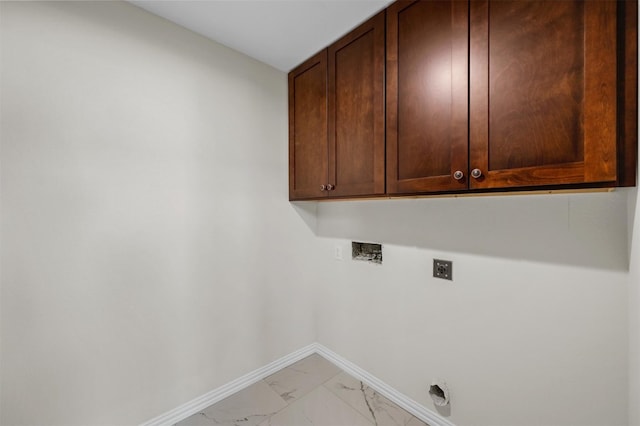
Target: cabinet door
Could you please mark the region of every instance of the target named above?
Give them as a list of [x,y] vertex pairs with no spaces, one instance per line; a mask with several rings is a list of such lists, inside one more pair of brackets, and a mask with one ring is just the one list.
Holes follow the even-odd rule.
[[616,181],[616,1],[544,0],[471,0],[470,14],[470,167],[483,173],[479,179],[470,179],[470,188],[498,188]]
[[316,198],[325,197],[327,193],[324,189],[328,182],[327,121],[327,54],[326,49],[308,60],[289,73],[288,79],[289,93],[289,200]]
[[[387,192],[391,194],[467,190],[468,130],[468,2],[449,0],[444,1],[398,1],[387,8]],[[457,170],[464,176],[458,180],[453,177]]]
[[329,177],[330,191],[329,196],[355,196],[384,194],[385,190],[384,78],[384,57],[385,53],[384,36],[385,14],[382,12],[354,30],[328,48],[328,109]]

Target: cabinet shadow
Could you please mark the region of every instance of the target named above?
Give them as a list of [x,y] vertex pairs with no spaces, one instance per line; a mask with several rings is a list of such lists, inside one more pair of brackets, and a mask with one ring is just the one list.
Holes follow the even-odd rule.
[[[469,197],[319,202],[315,208],[315,221],[307,217],[305,221],[316,235],[322,237],[359,240],[444,251],[610,270],[627,271],[629,266],[628,242],[629,228],[628,190],[623,189],[608,193],[513,195]],[[314,216],[310,207],[305,210],[305,216]]]

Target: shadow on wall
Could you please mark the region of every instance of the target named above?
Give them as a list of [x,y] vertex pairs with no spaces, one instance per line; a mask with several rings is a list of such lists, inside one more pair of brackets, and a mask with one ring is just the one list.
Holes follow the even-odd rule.
[[[303,207],[305,203],[296,203],[295,208],[318,237],[353,239],[436,250],[611,270],[627,271],[629,266],[628,239],[628,189],[620,189],[610,193],[498,196],[351,201],[317,203],[317,207]],[[316,209],[316,221],[308,219]]]
[[638,207],[638,191],[637,187],[628,190],[628,200],[627,204],[628,214],[628,236],[627,247],[628,251],[629,263],[631,266],[631,258],[632,244],[634,240],[634,236],[637,237],[640,233],[640,231],[635,228],[636,210]]

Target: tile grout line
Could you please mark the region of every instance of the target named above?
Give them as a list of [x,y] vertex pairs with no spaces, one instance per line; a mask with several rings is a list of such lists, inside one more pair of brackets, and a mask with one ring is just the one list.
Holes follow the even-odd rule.
[[[329,381],[327,381],[320,386],[322,386],[331,393],[345,403],[351,408],[356,411],[362,415],[362,414],[345,399],[340,395],[335,392],[325,384]],[[371,422],[367,417],[367,420],[371,423]],[[349,373],[347,373],[343,371],[343,373],[347,374]],[[376,424],[377,423],[372,423],[375,426]]]
[[[342,396],[341,395],[337,393],[332,389],[327,386],[326,385],[327,381],[321,385],[326,389],[334,395],[340,399],[352,408],[359,412],[354,406]],[[356,378],[353,379],[357,380],[359,383],[363,383],[362,381]],[[347,374],[349,373],[347,373],[343,371],[343,373]],[[375,420],[375,415],[374,418]]]
[[346,400],[332,390],[326,384],[342,374],[347,374],[344,370],[317,352],[313,352],[315,353],[295,363],[283,368],[281,371],[287,370],[287,369],[291,370],[296,364],[316,355],[325,362],[326,362],[338,368],[338,371],[323,380],[294,399],[287,401],[271,386],[267,380],[271,376],[267,377],[263,380],[269,387],[276,394],[285,402],[286,406],[276,412],[271,414],[268,419],[283,411],[288,409],[294,405],[299,406],[301,401],[305,400],[312,393],[322,387],[326,391],[332,396],[336,398],[350,410],[355,412],[359,417],[363,417],[371,426],[376,426],[378,423],[373,422],[353,406]]
[[[326,382],[316,385],[311,391],[306,393],[298,398],[294,400],[288,405],[279,410],[278,413],[288,409],[295,405],[298,406],[299,403],[310,397],[312,393],[320,388],[322,388],[326,391],[339,402],[343,404],[348,409],[354,412],[357,416],[362,418],[371,426],[376,426],[376,424],[372,423],[369,419],[364,416],[357,410],[343,399],[339,397],[332,392],[324,385]],[[255,426],[262,426],[262,422],[261,424]],[[277,413],[273,414],[274,417]],[[272,417],[270,415],[269,419]]]
[[[269,390],[272,392],[279,398],[283,401],[285,405],[280,409],[275,412],[270,414],[260,423],[256,426],[259,426],[265,422],[265,421],[269,420],[274,416],[284,410],[288,408],[290,404],[276,392],[266,380],[269,376],[268,376],[260,380],[269,388]],[[283,368],[287,368],[289,367],[285,367]]]
[[[365,392],[368,388],[372,393],[372,399],[376,396],[386,399],[388,401],[396,407],[404,412],[412,418],[408,421],[415,419],[423,423],[426,423],[411,413],[389,399],[380,393],[375,389],[363,381],[350,375],[350,374],[343,370],[343,373],[357,381],[360,385],[365,387]],[[342,395],[326,385],[326,381],[323,386],[332,393],[357,411],[360,411],[355,407]],[[367,406],[370,406],[366,395],[364,391],[361,392],[363,396],[363,400]],[[372,412],[374,419],[375,421],[375,414]],[[349,388],[351,390],[357,391],[358,390]]]
[[[291,367],[297,363],[315,354],[316,354],[326,361],[330,362],[316,352],[314,351],[309,355],[284,367],[276,372],[268,376],[267,376],[260,380],[266,385],[267,385],[271,392],[277,395],[286,405],[276,412],[270,414],[264,421],[270,420],[274,416],[288,408],[304,398],[309,394],[319,387],[323,385],[335,377],[343,372],[340,368],[340,371],[315,387],[296,398],[290,401],[285,400],[271,385],[267,380],[271,376]],[[260,426],[263,422],[256,426]]]
[[[282,369],[273,374],[276,374],[284,370],[291,368],[295,364],[313,355],[317,355],[323,360],[328,362],[335,367],[336,367],[340,370],[336,374],[321,382],[319,384],[295,398],[290,403],[285,400],[278,394],[285,402],[288,405],[292,404],[296,401],[302,398],[327,382],[331,380],[338,375],[344,372],[341,368],[315,351],[313,353],[302,359],[282,368]],[[263,379],[270,388],[271,386],[266,380],[269,376]],[[277,392],[274,388],[274,392],[278,393]]]

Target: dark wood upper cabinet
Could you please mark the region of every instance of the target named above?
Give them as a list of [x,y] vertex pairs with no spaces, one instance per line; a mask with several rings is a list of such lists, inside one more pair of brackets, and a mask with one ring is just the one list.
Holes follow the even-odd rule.
[[321,185],[328,183],[327,128],[327,55],[325,50],[308,60],[289,73],[288,79],[289,91],[289,184],[290,200],[323,197],[326,193]]
[[637,0],[400,0],[291,72],[289,76],[290,128],[290,199],[349,198],[367,196],[488,192],[492,191],[570,189],[636,185],[638,137],[637,78]]
[[387,13],[387,176],[387,193],[392,194],[467,190],[468,112],[468,2],[448,1],[398,1],[389,7]]
[[385,13],[381,12],[290,73],[289,78],[290,150],[290,199],[307,199],[333,197],[351,197],[381,195],[385,193],[385,174],[384,68],[385,48],[384,42]]
[[382,12],[354,30],[328,48],[328,63],[329,81],[328,85],[329,123],[328,139],[329,143],[329,173],[331,189],[330,196],[357,196],[385,194],[385,120],[384,116],[385,34],[385,13]]
[[564,0],[560,1],[528,0],[472,0],[470,4],[470,170],[481,173],[480,178],[470,178],[470,188],[509,188],[513,187],[615,182],[617,178],[617,32],[617,3],[609,0],[597,1]]

